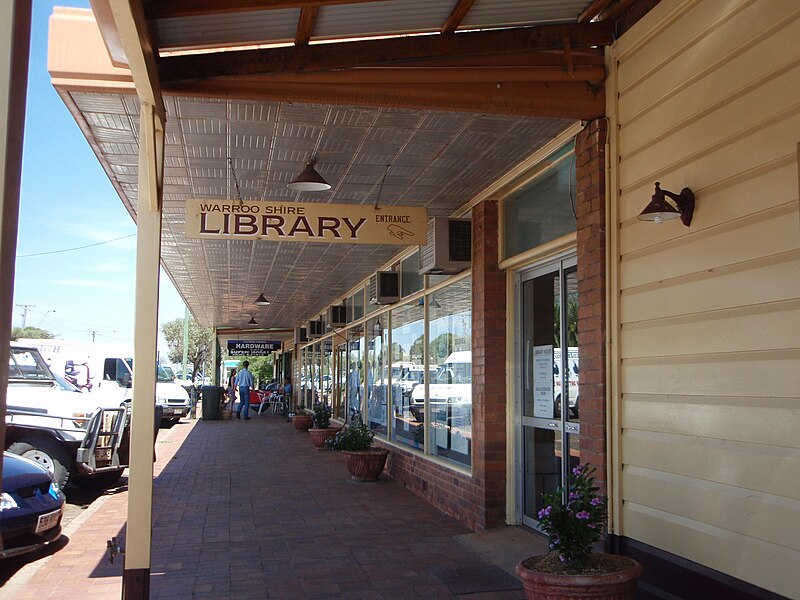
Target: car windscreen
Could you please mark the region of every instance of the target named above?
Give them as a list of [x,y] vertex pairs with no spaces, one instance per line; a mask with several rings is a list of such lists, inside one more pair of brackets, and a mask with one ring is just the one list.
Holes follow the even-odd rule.
[[167,369],[160,365],[157,365],[157,381],[163,383],[168,382],[172,382],[174,379],[174,375],[171,374]]
[[54,379],[50,370],[37,351],[29,349],[15,348],[12,347],[9,355],[9,379],[20,379],[36,381],[53,381]]

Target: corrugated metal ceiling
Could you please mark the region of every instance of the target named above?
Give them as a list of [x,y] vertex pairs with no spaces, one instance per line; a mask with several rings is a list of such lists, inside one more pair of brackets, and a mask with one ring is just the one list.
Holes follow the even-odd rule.
[[[163,265],[202,325],[243,326],[253,315],[261,326],[291,328],[316,315],[395,255],[397,246],[249,241],[213,241],[184,238],[184,205],[186,198],[236,198],[234,175],[227,163],[230,156],[244,200],[300,200],[307,202],[372,204],[376,201],[384,171],[389,166],[380,203],[426,206],[430,215],[448,215],[569,126],[572,121],[539,118],[231,100],[166,97],[167,122],[162,255]],[[90,139],[129,212],[135,215],[138,141],[138,102],[134,96],[73,92],[69,94],[88,123]],[[317,156],[317,168],[333,187],[328,193],[291,192],[286,186],[312,154]],[[258,308],[251,303],[263,291],[273,304]]]

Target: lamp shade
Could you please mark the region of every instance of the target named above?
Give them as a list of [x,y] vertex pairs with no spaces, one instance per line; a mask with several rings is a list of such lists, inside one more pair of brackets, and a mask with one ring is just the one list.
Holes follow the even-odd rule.
[[252,318],[248,321],[248,325],[257,325],[257,321],[253,318],[255,317],[250,317]]
[[652,221],[658,224],[664,221],[679,218],[681,214],[680,210],[666,201],[664,191],[661,190],[657,181],[655,192],[650,202],[638,216],[638,220],[648,221]]
[[314,168],[313,163],[307,163],[302,172],[291,182],[286,186],[291,189],[299,191],[322,191],[329,190],[331,186]]
[[264,296],[262,292],[254,302],[255,305],[262,306],[266,306],[270,304],[270,303]]

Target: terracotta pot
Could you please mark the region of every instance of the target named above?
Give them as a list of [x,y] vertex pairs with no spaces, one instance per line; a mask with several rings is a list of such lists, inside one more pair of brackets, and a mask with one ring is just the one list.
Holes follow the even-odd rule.
[[341,428],[339,427],[330,427],[322,429],[312,428],[308,430],[312,442],[317,450],[327,450],[324,445],[325,441],[329,438],[333,437]]
[[522,562],[516,565],[516,572],[522,581],[527,600],[571,600],[580,599],[603,600],[634,600],[638,580],[644,569],[636,560],[624,557],[630,563],[629,567],[622,570],[604,574],[580,575],[566,575],[541,572],[525,567]]
[[383,448],[370,448],[370,449],[358,451],[342,451],[347,467],[351,475],[351,479],[355,481],[377,481],[384,468],[390,450]]
[[304,432],[309,430],[313,422],[312,415],[301,413],[303,414],[295,414],[292,418],[292,422],[296,430]]

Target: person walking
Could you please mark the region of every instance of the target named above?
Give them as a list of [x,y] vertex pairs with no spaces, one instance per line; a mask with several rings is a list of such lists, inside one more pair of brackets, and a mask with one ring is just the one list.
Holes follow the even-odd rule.
[[[235,383],[238,388],[240,404],[239,408],[236,412],[238,418],[242,418],[245,420],[249,420],[250,389],[254,386],[254,379],[248,368],[250,362],[246,360],[242,364],[242,369],[236,374]],[[242,411],[244,414],[243,418],[241,415]]]
[[230,403],[231,410],[235,407],[236,394],[236,374],[237,372],[235,368],[233,368],[228,379],[228,392]]

